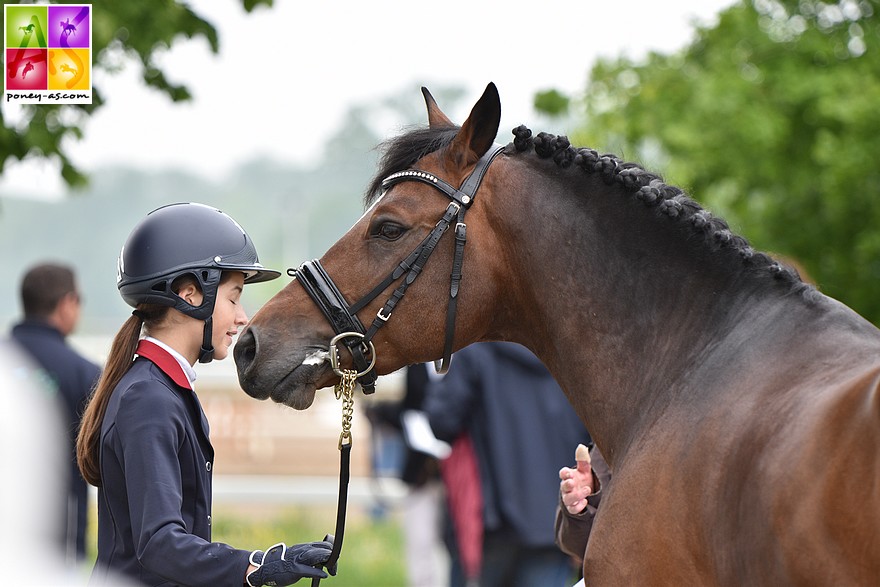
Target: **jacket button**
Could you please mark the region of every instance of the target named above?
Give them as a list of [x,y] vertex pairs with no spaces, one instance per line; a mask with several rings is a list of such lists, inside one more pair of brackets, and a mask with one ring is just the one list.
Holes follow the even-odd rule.
[[206,469],[209,473],[211,471],[212,467],[212,463],[210,462],[206,462]]
[[211,515],[208,515],[207,518],[207,522],[210,527],[212,520]]

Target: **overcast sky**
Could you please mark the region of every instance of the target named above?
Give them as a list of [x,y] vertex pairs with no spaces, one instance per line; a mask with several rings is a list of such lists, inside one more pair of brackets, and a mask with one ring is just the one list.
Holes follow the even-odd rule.
[[[684,46],[693,38],[694,23],[711,24],[719,11],[733,4],[733,0],[631,0],[566,2],[446,0],[429,11],[427,3],[393,0],[318,2],[275,0],[275,6],[246,15],[239,0],[193,0],[193,8],[218,28],[221,46],[220,55],[211,54],[205,41],[180,39],[160,61],[171,80],[187,83],[195,98],[190,104],[173,106],[167,98],[141,86],[135,64],[112,76],[95,71],[94,82],[103,91],[108,103],[87,123],[84,140],[72,144],[71,158],[87,171],[115,163],[141,168],[179,167],[216,179],[240,163],[265,154],[281,162],[308,163],[315,148],[335,133],[349,105],[394,94],[418,84],[429,86],[460,85],[469,92],[460,107],[468,110],[490,80],[498,86],[504,116],[515,124],[532,122],[531,98],[536,91],[554,87],[572,94],[584,87],[588,72],[596,58],[626,55],[638,58],[653,50],[667,52]],[[0,196],[15,187],[46,196],[64,192],[55,165],[8,163],[0,183]],[[446,112],[458,123],[468,113],[451,110]],[[13,120],[17,112],[4,104],[4,115]]]

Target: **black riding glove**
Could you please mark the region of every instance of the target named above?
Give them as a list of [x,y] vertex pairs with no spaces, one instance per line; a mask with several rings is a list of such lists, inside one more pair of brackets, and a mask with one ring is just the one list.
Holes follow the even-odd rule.
[[[251,587],[259,587],[264,585],[277,586],[285,586],[290,585],[305,577],[326,579],[327,575],[320,567],[329,560],[333,545],[332,541],[323,541],[294,545],[289,548],[283,543],[279,543],[271,547],[264,553],[258,550],[251,553],[250,563],[259,567],[247,575],[246,580]],[[335,575],[336,570],[335,565],[329,570],[331,574]]]

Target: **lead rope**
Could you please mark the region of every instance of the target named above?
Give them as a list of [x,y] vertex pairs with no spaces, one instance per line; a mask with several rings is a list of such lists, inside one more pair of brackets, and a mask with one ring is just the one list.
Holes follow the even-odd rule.
[[[336,525],[331,554],[325,566],[331,569],[337,562],[342,549],[347,503],[347,497],[350,474],[350,453],[352,444],[351,423],[354,411],[353,393],[358,375],[357,370],[343,369],[340,375],[340,379],[334,387],[335,397],[342,400],[342,411],[341,432],[339,437],[338,446],[340,453],[340,470]],[[321,579],[316,577],[312,579],[311,587],[318,587]],[[325,539],[332,538],[328,535]]]

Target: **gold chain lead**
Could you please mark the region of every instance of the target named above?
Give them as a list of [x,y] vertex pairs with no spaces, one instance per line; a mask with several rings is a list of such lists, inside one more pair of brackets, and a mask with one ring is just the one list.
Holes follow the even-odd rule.
[[334,388],[336,399],[342,399],[342,430],[339,438],[338,447],[340,451],[344,445],[352,445],[351,426],[351,422],[354,411],[353,392],[358,374],[356,370],[344,369],[339,381]]

